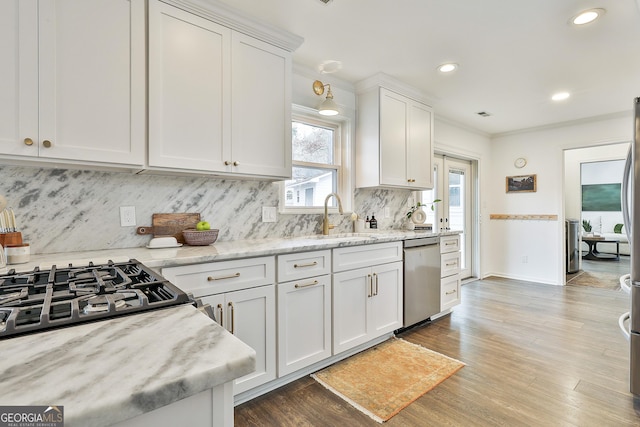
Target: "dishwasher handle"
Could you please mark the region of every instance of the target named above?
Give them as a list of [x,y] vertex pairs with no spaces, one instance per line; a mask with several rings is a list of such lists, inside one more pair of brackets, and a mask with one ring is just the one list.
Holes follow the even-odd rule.
[[404,241],[404,248],[408,248],[419,247],[424,246],[439,245],[439,237],[430,237],[426,238],[422,238],[410,239]]

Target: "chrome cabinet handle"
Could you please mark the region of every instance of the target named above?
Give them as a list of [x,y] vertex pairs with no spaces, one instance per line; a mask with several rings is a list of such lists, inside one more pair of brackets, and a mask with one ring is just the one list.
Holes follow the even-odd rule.
[[319,263],[316,261],[314,261],[314,262],[306,264],[294,264],[294,268],[298,268],[309,267],[315,266]]
[[219,311],[219,322],[220,326],[224,327],[223,321],[224,315],[224,309],[222,305],[223,304],[218,304],[217,307]]
[[234,306],[232,302],[229,302],[228,305],[230,307],[231,313],[231,327],[230,331],[233,335],[234,334],[235,324],[235,311]]
[[214,281],[219,280],[230,279],[240,277],[240,272],[238,272],[232,275],[219,277],[208,276],[207,278],[207,281]]
[[319,283],[317,280],[314,280],[313,282],[305,284],[295,284],[295,288],[303,288],[311,286],[313,286]]
[[44,140],[42,144],[45,148],[50,148],[52,146],[52,142],[48,140]]
[[33,141],[31,138],[25,138],[24,140],[24,144],[28,146],[32,146],[34,142]]
[[446,263],[445,265],[446,267],[455,266],[457,265],[457,262],[452,262],[454,263]]
[[456,290],[451,290],[453,291],[449,291],[445,292],[445,295],[448,295],[456,293]]

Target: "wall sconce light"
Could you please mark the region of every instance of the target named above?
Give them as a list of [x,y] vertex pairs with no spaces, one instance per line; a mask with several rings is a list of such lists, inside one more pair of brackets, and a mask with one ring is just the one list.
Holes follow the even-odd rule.
[[339,114],[338,106],[334,101],[330,86],[330,84],[323,84],[321,81],[317,80],[313,82],[312,88],[315,94],[321,96],[324,92],[324,87],[327,86],[327,92],[326,99],[319,105],[318,110],[319,114],[324,115],[331,116]]

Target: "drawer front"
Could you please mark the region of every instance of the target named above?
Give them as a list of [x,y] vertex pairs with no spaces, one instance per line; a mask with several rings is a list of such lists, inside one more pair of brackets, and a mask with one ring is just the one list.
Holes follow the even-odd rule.
[[277,258],[277,277],[279,283],[327,274],[331,272],[331,250],[318,251],[280,255]]
[[450,235],[446,236],[442,236],[440,239],[440,253],[447,253],[460,251],[460,235]]
[[460,304],[461,300],[460,291],[461,281],[458,275],[454,275],[441,280],[441,311],[448,309],[456,305]]
[[402,242],[391,242],[385,243],[357,246],[337,248],[333,250],[333,273],[337,272],[372,266],[391,262],[402,261]]
[[275,257],[256,258],[217,262],[166,268],[162,269],[162,275],[185,292],[190,292],[196,297],[200,297],[255,287],[275,283]]
[[453,253],[449,253],[441,254],[441,277],[447,277],[459,273],[461,269],[461,256],[460,252],[455,252]]

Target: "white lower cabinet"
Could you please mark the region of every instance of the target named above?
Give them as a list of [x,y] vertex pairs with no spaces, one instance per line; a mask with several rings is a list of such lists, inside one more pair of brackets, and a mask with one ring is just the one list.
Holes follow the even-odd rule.
[[[373,266],[333,273],[333,355],[338,354],[402,327],[403,315],[403,264],[401,260],[401,242],[391,244],[367,245],[356,248],[352,247],[333,249],[334,265],[342,255],[355,257],[358,251],[363,263],[369,263]],[[396,248],[398,256],[390,258],[397,261],[376,265],[378,261],[375,254],[381,254],[386,260],[390,251],[395,252]]]
[[440,238],[441,266],[441,304],[440,308],[441,312],[445,311],[461,303],[461,293],[460,295],[461,281],[460,275],[461,267],[460,234],[443,236]]
[[275,317],[275,285],[256,287],[228,293],[215,295],[201,298],[202,302],[213,307],[218,323],[256,351],[256,368],[254,372],[234,380],[234,395],[245,391],[272,380],[276,378],[275,359],[275,344],[276,340]]
[[276,379],[276,308],[275,285],[275,257],[262,257],[166,268],[162,270],[162,275],[185,292],[191,292],[204,303],[212,306],[218,323],[256,351],[256,371],[235,380],[233,391],[235,395]]
[[325,275],[299,280],[277,284],[278,329],[278,376],[286,375],[325,359],[331,356],[331,275]]

